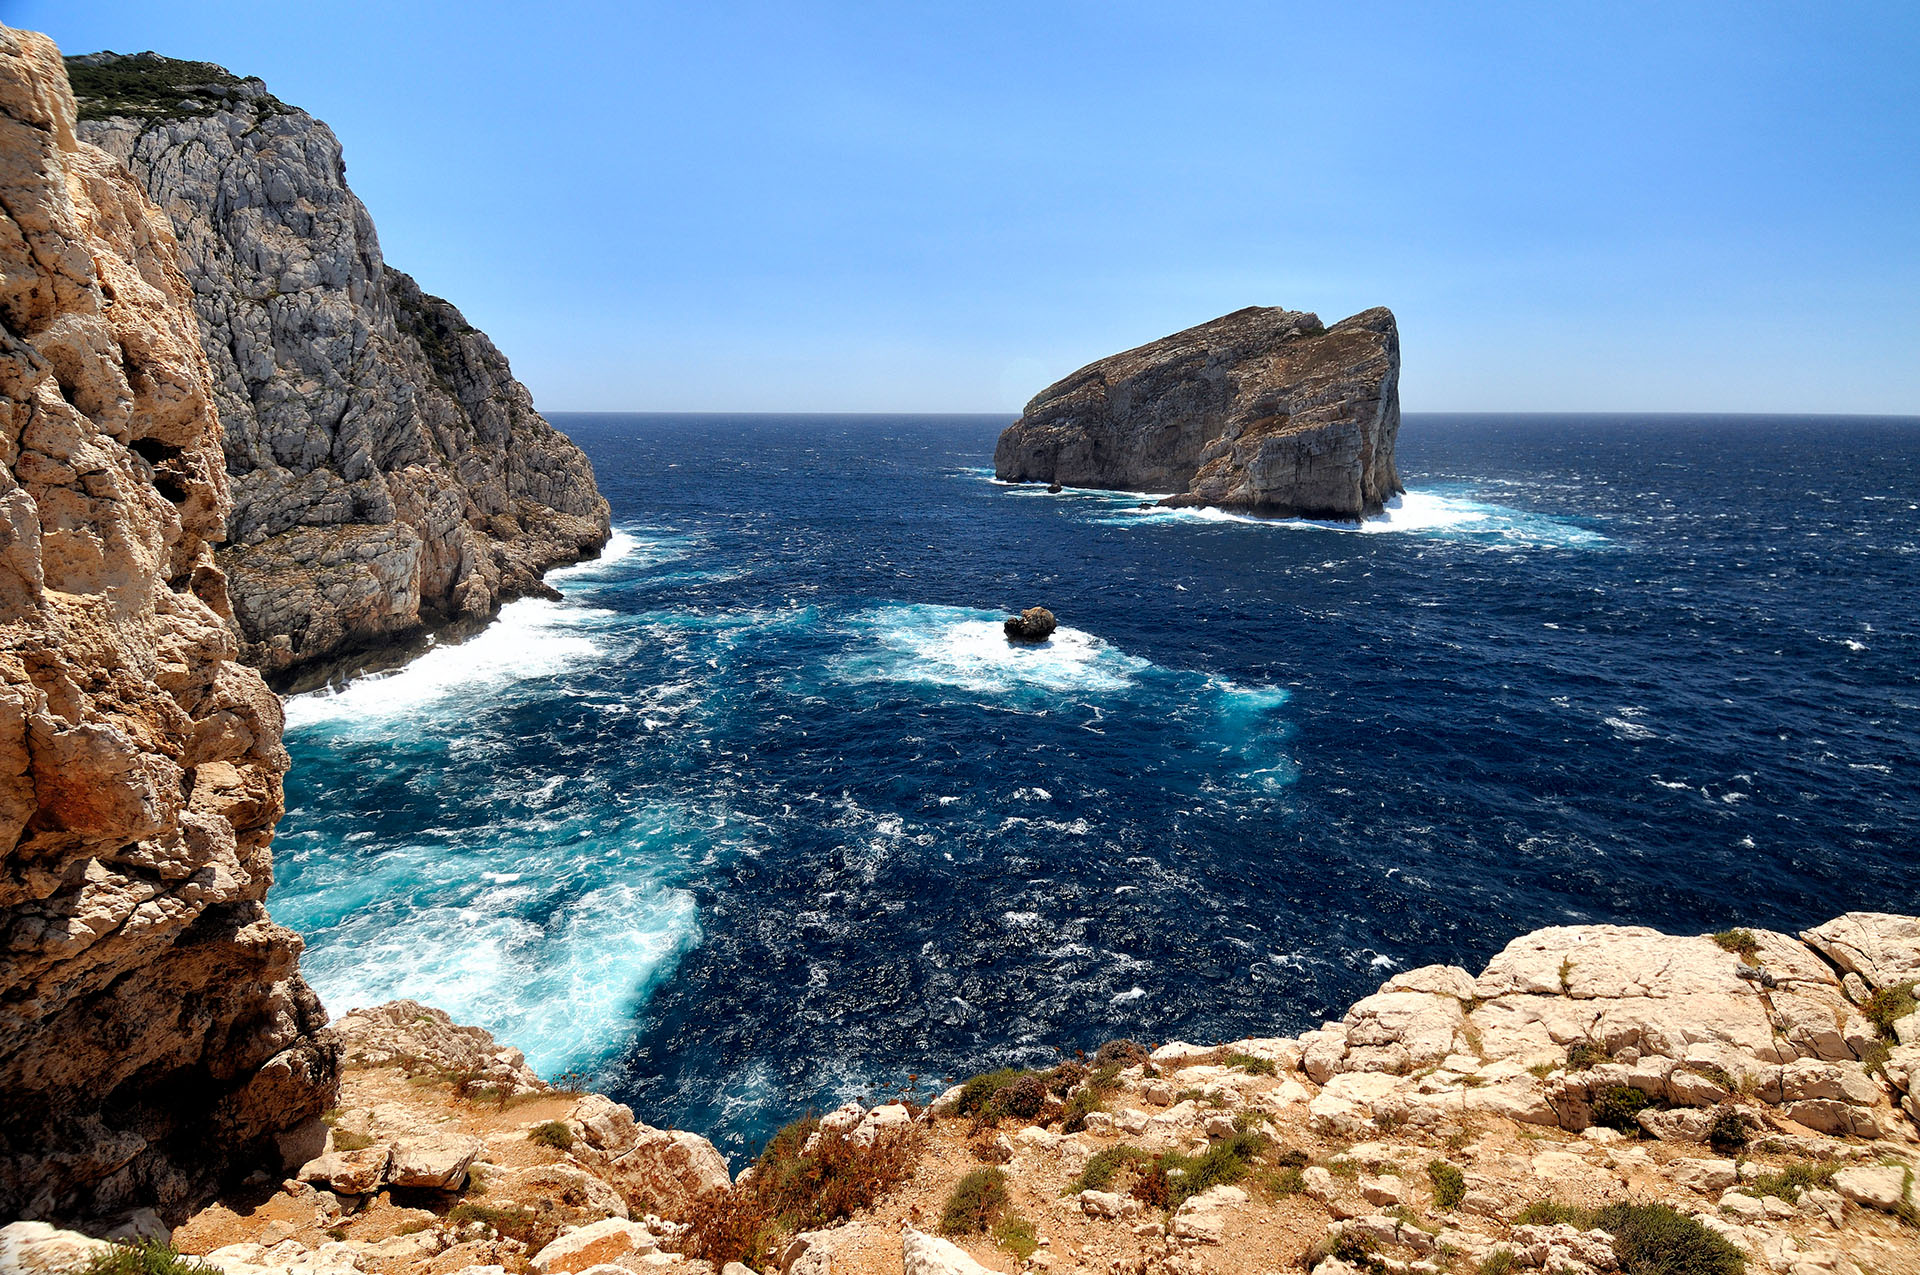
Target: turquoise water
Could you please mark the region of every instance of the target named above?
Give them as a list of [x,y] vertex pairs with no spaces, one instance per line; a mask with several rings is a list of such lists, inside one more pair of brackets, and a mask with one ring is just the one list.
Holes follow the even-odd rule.
[[[1301,1030],[1398,969],[1439,959],[1476,965],[1519,930],[1546,923],[1615,919],[1691,930],[1738,923],[1802,926],[1853,906],[1910,908],[1916,895],[1917,611],[1914,421],[1409,418],[1401,452],[1411,494],[1384,518],[1355,527],[1140,508],[1139,495],[999,486],[983,467],[1000,421],[982,418],[572,417],[561,423],[591,453],[620,528],[604,559],[551,576],[565,600],[514,602],[486,633],[386,676],[289,702],[294,761],[271,910],[309,939],[305,968],[331,1010],[414,995],[518,1043],[545,1074],[582,1069],[656,1121],[709,1130],[737,1150],[789,1115],[913,1073],[937,1077],[1123,1035],[1156,1040]],[[997,625],[1009,608],[1050,605],[1064,626],[1044,647],[1010,647]]]

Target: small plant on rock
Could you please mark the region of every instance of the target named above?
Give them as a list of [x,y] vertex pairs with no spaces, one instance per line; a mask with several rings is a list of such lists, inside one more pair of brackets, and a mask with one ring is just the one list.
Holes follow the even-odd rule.
[[85,1275],[219,1275],[218,1269],[194,1257],[182,1255],[170,1245],[152,1240],[142,1240],[129,1244],[117,1244],[106,1252],[93,1255],[85,1269]]
[[1746,1147],[1756,1126],[1752,1118],[1738,1108],[1730,1105],[1723,1105],[1717,1109],[1711,1118],[1706,1134],[1706,1140],[1713,1149],[1729,1155],[1742,1150]]
[[1593,1211],[1551,1200],[1538,1200],[1528,1205],[1515,1220],[1517,1225],[1548,1225],[1567,1224],[1583,1230],[1592,1227]]
[[1476,1275],[1512,1275],[1519,1269],[1517,1260],[1512,1250],[1505,1248],[1496,1248],[1476,1267]]
[[1738,956],[1750,965],[1758,963],[1759,943],[1752,931],[1743,927],[1716,932],[1711,936],[1713,941],[1724,950]]
[[1229,1052],[1224,1059],[1224,1066],[1237,1067],[1253,1075],[1277,1076],[1277,1064],[1271,1059],[1245,1053]]
[[991,1228],[992,1237],[998,1245],[1018,1260],[1023,1261],[1032,1256],[1038,1248],[1038,1239],[1036,1230],[1032,1223],[1019,1214],[1008,1212],[994,1222]]
[[948,1197],[942,1209],[940,1228],[944,1234],[957,1235],[986,1231],[1011,1209],[1005,1173],[998,1168],[982,1168],[962,1177]]
[[1435,1207],[1448,1210],[1455,1208],[1465,1197],[1467,1189],[1463,1171],[1446,1161],[1434,1160],[1427,1165],[1427,1172],[1433,1186]]
[[528,1140],[541,1145],[564,1151],[570,1150],[574,1144],[574,1136],[569,1125],[560,1120],[551,1120],[533,1126],[527,1134]]
[[1639,1113],[1653,1105],[1653,1099],[1646,1093],[1630,1086],[1612,1086],[1604,1089],[1594,1096],[1592,1103],[1593,1118],[1596,1123],[1621,1132],[1637,1135],[1640,1131],[1638,1120]]
[[1568,1050],[1566,1064],[1567,1068],[1574,1071],[1585,1070],[1611,1060],[1611,1056],[1605,1048],[1597,1042],[1590,1040],[1581,1040],[1573,1043]]
[[1908,982],[1878,989],[1873,992],[1863,1010],[1867,1018],[1872,1021],[1882,1038],[1889,1041],[1896,1039],[1894,1024],[1920,1008],[1920,1002],[1916,1002],[1916,982]]
[[1108,1041],[1095,1052],[1093,1065],[1097,1070],[1116,1063],[1120,1069],[1132,1066],[1145,1065],[1150,1062],[1150,1052],[1142,1045],[1130,1039]]

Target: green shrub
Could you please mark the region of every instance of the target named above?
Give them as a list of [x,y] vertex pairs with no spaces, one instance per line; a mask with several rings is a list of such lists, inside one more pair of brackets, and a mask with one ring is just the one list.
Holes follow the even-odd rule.
[[1694,1219],[1679,1213],[1667,1205],[1618,1203],[1599,1210],[1592,1225],[1615,1235],[1614,1249],[1624,1275],[1738,1275],[1745,1270],[1745,1259],[1738,1248]]
[[364,1149],[375,1145],[376,1139],[370,1135],[351,1130],[336,1127],[331,1131],[331,1149],[338,1152],[350,1152]]
[[1251,1132],[1241,1132],[1212,1145],[1198,1156],[1189,1156],[1171,1150],[1143,1165],[1130,1194],[1151,1206],[1175,1210],[1189,1198],[1217,1185],[1233,1183],[1247,1176],[1255,1159],[1267,1145],[1267,1138]]
[[1104,1104],[1096,1092],[1090,1088],[1083,1088],[1070,1095],[1061,1113],[1061,1127],[1063,1132],[1074,1133],[1085,1129],[1087,1116],[1094,1112],[1104,1110]]
[[978,1074],[964,1081],[953,1109],[956,1114],[977,1117],[987,1116],[999,1092],[1025,1073],[1021,1069],[1005,1068],[991,1072]]
[[569,1125],[560,1120],[551,1120],[532,1126],[527,1135],[529,1141],[563,1151],[570,1150],[574,1144],[574,1137]]
[[1750,1189],[1758,1196],[1774,1195],[1784,1199],[1797,1200],[1801,1191],[1810,1188],[1829,1188],[1841,1166],[1836,1161],[1794,1162],[1777,1171],[1762,1174],[1751,1180]]
[[1640,1090],[1629,1086],[1611,1086],[1596,1094],[1591,1104],[1595,1123],[1626,1133],[1639,1134],[1638,1114],[1653,1105],[1652,1097]]
[[996,1244],[1019,1260],[1024,1261],[1038,1249],[1038,1239],[1036,1229],[1030,1221],[1016,1213],[1006,1213],[992,1224],[991,1232]]
[[1707,1142],[1714,1149],[1726,1154],[1739,1151],[1747,1145],[1756,1126],[1752,1118],[1738,1108],[1729,1105],[1718,1108],[1710,1120],[1706,1135]]
[[1379,1272],[1387,1270],[1378,1253],[1378,1242],[1370,1235],[1357,1230],[1342,1230],[1331,1235],[1325,1236],[1310,1247],[1304,1257],[1303,1264],[1309,1272],[1328,1259],[1333,1258],[1368,1272]]
[[1759,947],[1758,940],[1751,930],[1740,928],[1734,928],[1714,933],[1711,937],[1715,943],[1723,949],[1739,956],[1749,964],[1757,964]]
[[1577,1041],[1569,1047],[1566,1066],[1571,1070],[1586,1070],[1596,1065],[1610,1061],[1611,1056],[1603,1046],[1591,1040]]
[[1277,1065],[1273,1060],[1245,1053],[1232,1052],[1227,1054],[1224,1060],[1224,1066],[1240,1068],[1251,1074],[1267,1076],[1277,1076]]
[[1272,1198],[1281,1198],[1301,1193],[1304,1189],[1304,1177],[1302,1168],[1294,1166],[1280,1166],[1267,1173],[1259,1179],[1259,1183]]
[[501,1235],[528,1245],[529,1249],[537,1251],[558,1234],[560,1222],[551,1216],[552,1210],[539,1210],[523,1205],[495,1206],[475,1203],[469,1200],[456,1205],[446,1214],[447,1221],[457,1229],[476,1222],[489,1226]]
[[948,1197],[942,1209],[940,1228],[944,1234],[954,1235],[986,1231],[1008,1211],[1010,1203],[1004,1172],[997,1168],[982,1168],[962,1177]]
[[1517,1225],[1546,1225],[1567,1224],[1583,1230],[1592,1227],[1593,1211],[1550,1200],[1540,1200],[1529,1204],[1516,1220]]
[[1149,1153],[1133,1146],[1123,1144],[1100,1150],[1092,1155],[1081,1172],[1068,1186],[1067,1194],[1089,1189],[1109,1191],[1118,1172],[1124,1167],[1137,1166],[1151,1162],[1154,1157]]
[[1451,1210],[1465,1198],[1467,1188],[1463,1171],[1447,1162],[1436,1159],[1428,1163],[1427,1172],[1434,1189],[1434,1201],[1437,1208]]
[[1476,1267],[1476,1275],[1512,1275],[1518,1268],[1517,1260],[1511,1250],[1504,1248],[1496,1248]]
[[182,1255],[170,1245],[152,1240],[142,1240],[129,1244],[116,1244],[108,1251],[94,1255],[85,1269],[85,1275],[219,1275],[219,1270],[195,1257]]
[[1864,1009],[1865,1016],[1874,1023],[1882,1038],[1890,1041],[1895,1039],[1894,1023],[1916,1011],[1915,982],[1909,981],[1904,983],[1879,989],[1873,993]]

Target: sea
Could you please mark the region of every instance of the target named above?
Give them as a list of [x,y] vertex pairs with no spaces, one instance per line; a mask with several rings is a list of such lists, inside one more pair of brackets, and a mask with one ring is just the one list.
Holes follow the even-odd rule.
[[[939,1091],[950,1078],[1128,1039],[1218,1042],[1316,1027],[1399,970],[1441,961],[1477,970],[1517,934],[1541,926],[1616,923],[1695,933],[1741,924],[1795,931],[1850,909],[1920,909],[1920,418],[1408,415],[1398,449],[1407,495],[1360,525],[1152,508],[1141,494],[998,484],[989,461],[1004,416],[554,416],[591,457],[617,529],[602,558],[551,574],[562,599],[514,601],[486,631],[407,666],[288,701],[289,775],[270,912],[306,937],[305,973],[332,1012],[412,996],[520,1046],[543,1076],[608,1091],[652,1124],[703,1131],[737,1160],[788,1119],[851,1099]],[[1041,646],[1008,644],[1001,617],[1040,604],[1061,624]]]

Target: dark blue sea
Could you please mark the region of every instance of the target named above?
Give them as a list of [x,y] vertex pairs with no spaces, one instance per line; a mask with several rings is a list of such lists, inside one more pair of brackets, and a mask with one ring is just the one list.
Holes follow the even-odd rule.
[[[1920,907],[1920,419],[1409,416],[1400,439],[1407,498],[1385,518],[1355,528],[1140,509],[1138,495],[999,486],[986,468],[1002,417],[556,416],[591,456],[620,530],[603,560],[554,575],[565,601],[518,601],[485,634],[388,675],[290,702],[288,813],[278,840],[273,914],[307,936],[306,971],[332,1011],[412,995],[520,1044],[544,1074],[584,1073],[656,1123],[704,1130],[738,1153],[788,1117],[918,1075],[921,1084],[1115,1038],[1218,1040],[1307,1029],[1410,965],[1483,962],[1521,930],[1555,923],[1624,922],[1692,932],[1739,923],[1795,930],[1845,910]],[[998,633],[1002,613],[1041,603],[1063,624],[1047,646],[1015,650]]]

